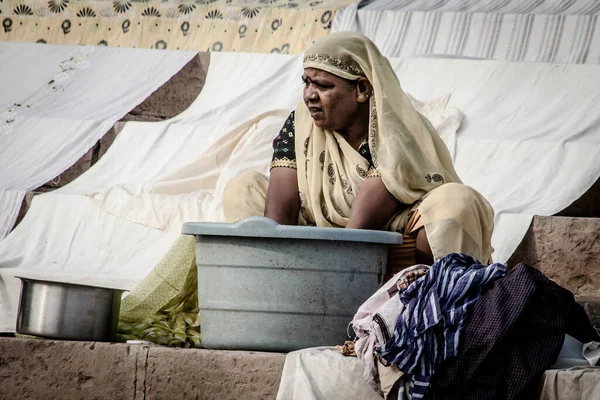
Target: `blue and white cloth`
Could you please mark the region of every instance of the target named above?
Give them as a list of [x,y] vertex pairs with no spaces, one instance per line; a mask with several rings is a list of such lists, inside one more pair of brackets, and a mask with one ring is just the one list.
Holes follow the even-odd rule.
[[428,389],[436,368],[446,359],[458,355],[461,331],[474,304],[481,295],[484,285],[506,275],[506,265],[498,263],[484,266],[471,256],[458,253],[452,253],[433,264],[427,274],[410,285],[404,292],[399,294],[402,301],[406,306],[396,323],[393,337],[379,349],[380,356],[388,362],[395,364],[400,371],[412,376],[409,390],[413,399],[423,398]]

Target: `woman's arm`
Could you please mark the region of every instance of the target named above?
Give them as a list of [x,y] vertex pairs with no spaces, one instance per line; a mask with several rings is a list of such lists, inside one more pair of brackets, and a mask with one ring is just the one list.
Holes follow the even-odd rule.
[[352,205],[350,220],[346,228],[381,230],[390,219],[398,210],[401,204],[387,189],[380,177],[368,177],[363,183]]
[[283,225],[296,225],[298,222],[298,215],[300,207],[298,188],[297,172],[295,169],[282,167],[271,168],[270,174],[270,178],[267,192],[264,216],[270,218]]

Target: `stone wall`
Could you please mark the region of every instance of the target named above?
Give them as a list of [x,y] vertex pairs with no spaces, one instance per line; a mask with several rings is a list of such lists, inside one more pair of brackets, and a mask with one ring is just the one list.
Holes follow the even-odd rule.
[[524,262],[539,269],[548,277],[573,292],[579,298],[600,298],[600,269],[598,265],[600,258],[600,219],[592,218],[546,217],[535,216],[533,221],[523,241],[509,261],[509,265],[514,265],[518,262]]
[[600,218],[542,217],[536,215],[522,242],[508,262],[509,267],[522,262],[539,269],[550,279],[571,291],[575,296],[577,301],[584,306],[594,325],[600,327],[600,269],[598,265],[600,258]]
[[127,114],[121,121],[156,121],[171,118],[179,114],[187,109],[199,95],[205,83],[207,73],[210,62],[210,55],[206,52],[200,52],[174,76],[139,105]]

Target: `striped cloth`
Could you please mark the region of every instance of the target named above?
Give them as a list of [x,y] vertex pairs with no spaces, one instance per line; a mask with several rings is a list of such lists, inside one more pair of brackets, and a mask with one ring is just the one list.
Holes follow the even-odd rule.
[[395,364],[399,370],[412,376],[409,392],[414,400],[423,398],[428,389],[436,368],[446,359],[457,355],[461,331],[470,311],[482,292],[482,286],[506,275],[506,265],[497,263],[488,266],[480,264],[473,258],[464,254],[452,253],[433,264],[426,276],[416,281],[399,296],[406,307],[397,322],[393,337],[379,349],[381,357],[388,362]]
[[359,31],[372,39],[386,57],[405,57],[434,55],[450,57],[536,62],[578,64],[600,64],[600,29],[597,24],[600,11],[600,1],[594,0],[501,0],[470,2],[466,0],[427,2],[420,0],[403,1],[375,0],[367,4],[363,1],[339,11],[334,20],[332,31]]
[[567,14],[571,15],[580,14],[592,14],[600,12],[600,2],[597,0],[479,0],[475,1],[471,0],[433,0],[358,0],[358,7],[362,9],[417,11],[440,12],[455,12],[459,11],[466,12],[493,13],[538,14]]

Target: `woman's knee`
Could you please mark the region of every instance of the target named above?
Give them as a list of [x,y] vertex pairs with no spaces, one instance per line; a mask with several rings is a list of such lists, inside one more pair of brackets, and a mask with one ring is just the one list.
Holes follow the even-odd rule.
[[230,179],[225,186],[223,192],[224,199],[236,198],[234,197],[244,196],[250,192],[254,192],[258,187],[259,191],[262,186],[268,185],[268,178],[259,172],[252,170],[246,170],[235,176]]
[[491,206],[480,193],[471,187],[461,183],[451,182],[443,185],[433,190],[430,194],[424,201],[436,204],[444,204],[452,208],[453,214],[459,217],[468,217],[475,212],[485,211],[485,214],[493,216],[493,210]]
[[263,215],[267,186],[268,188],[268,178],[264,175],[253,170],[246,170],[229,180],[223,191],[223,199],[222,203],[226,222],[233,222],[246,217]]
[[455,182],[450,182],[452,183],[447,183],[440,186],[431,191],[430,197],[432,196],[439,197],[443,198],[449,201],[463,201],[467,200],[472,197],[473,197],[473,193],[477,193],[474,189],[464,184]]

